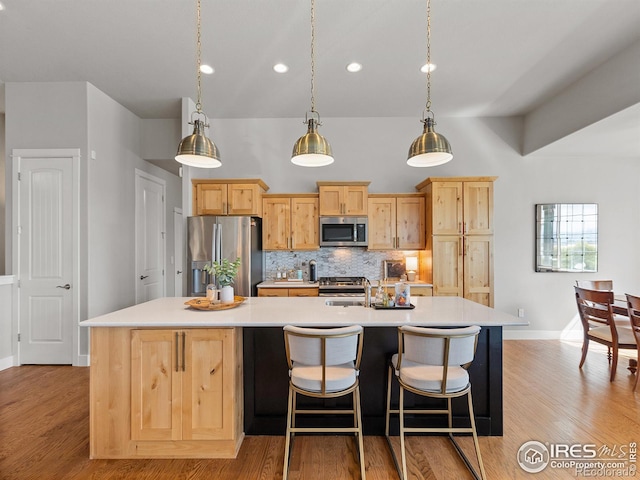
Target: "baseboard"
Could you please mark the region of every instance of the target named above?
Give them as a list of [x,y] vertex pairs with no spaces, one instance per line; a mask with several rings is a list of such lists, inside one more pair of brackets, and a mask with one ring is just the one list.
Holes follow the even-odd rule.
[[11,357],[7,357],[0,359],[0,371],[7,369],[14,366],[14,356],[9,356]]
[[78,358],[77,362],[79,362],[74,366],[85,367],[90,366],[90,356],[88,355],[79,355]]
[[554,330],[550,331],[544,330],[511,330],[503,329],[503,340],[547,340],[551,339],[558,340],[563,340],[582,341],[582,331],[576,330],[567,331],[561,330]]
[[[14,356],[2,358],[0,360],[0,371],[4,370],[17,365],[14,361]],[[78,357],[78,363],[74,366],[85,367],[90,366],[90,355],[82,355]]]

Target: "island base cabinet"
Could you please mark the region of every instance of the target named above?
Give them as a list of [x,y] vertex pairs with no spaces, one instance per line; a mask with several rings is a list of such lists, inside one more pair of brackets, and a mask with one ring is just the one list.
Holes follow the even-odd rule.
[[90,429],[90,458],[235,458],[243,439],[242,392],[242,330],[237,328],[145,329],[117,328],[93,328],[91,332]]

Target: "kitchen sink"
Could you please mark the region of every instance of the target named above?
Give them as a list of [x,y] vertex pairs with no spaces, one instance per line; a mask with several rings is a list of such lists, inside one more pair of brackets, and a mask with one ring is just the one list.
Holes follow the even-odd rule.
[[328,306],[339,306],[343,307],[356,306],[364,307],[364,301],[358,300],[328,300],[324,303]]

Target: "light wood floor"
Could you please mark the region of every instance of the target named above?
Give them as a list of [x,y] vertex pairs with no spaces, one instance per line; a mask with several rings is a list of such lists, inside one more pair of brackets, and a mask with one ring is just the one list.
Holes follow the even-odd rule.
[[[74,480],[79,479],[209,479],[232,480],[281,478],[284,444],[284,437],[247,437],[236,460],[88,460],[89,416],[89,369],[73,367],[23,366],[0,371],[0,479]],[[584,369],[579,371],[580,345],[558,341],[504,341],[504,437],[480,437],[481,449],[488,475],[492,479],[576,479],[575,473],[568,469],[548,469],[535,475],[523,472],[516,462],[516,453],[523,443],[530,440],[553,443],[591,443],[611,446],[640,442],[640,386],[637,393],[632,392],[634,377],[626,370],[627,358],[621,358],[616,379],[609,384],[606,354],[592,344]],[[295,439],[290,479],[344,479],[359,478],[352,437],[306,437]],[[411,478],[448,480],[471,478],[445,438],[413,436],[408,439]],[[384,437],[365,437],[364,446],[368,479],[373,480],[397,478]],[[474,458],[469,437],[460,440],[470,457]]]

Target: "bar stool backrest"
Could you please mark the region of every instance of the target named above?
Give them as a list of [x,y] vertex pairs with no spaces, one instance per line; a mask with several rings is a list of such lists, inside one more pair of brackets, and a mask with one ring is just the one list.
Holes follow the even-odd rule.
[[480,326],[473,326],[451,329],[402,326],[400,329],[402,338],[399,352],[403,352],[399,360],[398,368],[401,368],[402,359],[417,363],[436,366],[453,365],[462,366],[470,364],[473,360],[477,344],[477,336],[480,330]]
[[327,329],[307,328],[292,326],[285,326],[285,332],[287,356],[290,369],[293,362],[311,366],[326,366],[339,365],[354,362],[355,369],[359,368],[361,352],[359,348],[359,336],[363,330],[361,326],[353,326]]

